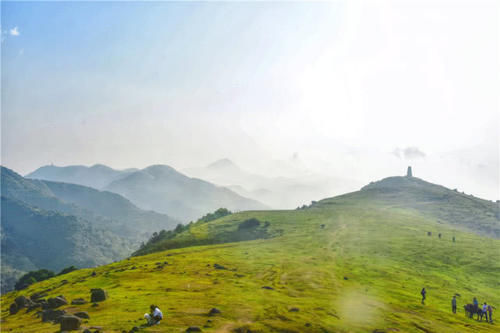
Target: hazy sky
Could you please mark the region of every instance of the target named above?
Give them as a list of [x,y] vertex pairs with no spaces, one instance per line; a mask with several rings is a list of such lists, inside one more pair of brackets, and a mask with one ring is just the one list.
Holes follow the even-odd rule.
[[2,3],[2,164],[24,174],[42,165],[52,163],[59,165],[103,163],[116,168],[137,167],[162,163],[181,169],[205,164],[227,156],[249,171],[272,174],[314,173],[366,182],[394,174],[403,174],[408,164],[413,164],[417,176],[490,199],[499,199],[499,90],[499,6],[497,1],[348,1],[331,3],[227,3],[93,2]]

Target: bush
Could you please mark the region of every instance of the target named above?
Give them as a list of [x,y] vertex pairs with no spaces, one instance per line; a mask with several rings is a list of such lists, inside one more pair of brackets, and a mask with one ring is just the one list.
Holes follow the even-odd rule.
[[57,274],[58,276],[61,275],[69,273],[73,271],[78,270],[78,268],[76,268],[76,267],[72,265],[72,266],[67,267],[63,269]]
[[54,272],[45,269],[41,269],[36,271],[31,271],[22,276],[21,277],[17,282],[16,281],[15,288],[16,290],[20,290],[26,288],[30,285],[34,283],[49,279],[55,276]]
[[260,221],[258,219],[254,218],[249,218],[251,219],[248,219],[239,224],[238,229],[239,230],[247,229],[256,228],[260,225]]

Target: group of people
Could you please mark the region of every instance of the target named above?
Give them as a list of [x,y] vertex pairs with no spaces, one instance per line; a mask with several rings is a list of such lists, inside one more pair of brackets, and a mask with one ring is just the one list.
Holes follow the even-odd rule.
[[[470,313],[470,319],[474,313],[478,315],[482,321],[483,315],[486,319],[486,321],[492,323],[492,315],[494,307],[484,302],[482,306],[480,306],[478,301],[476,297],[474,297],[472,307],[469,312],[466,305],[465,310]],[[451,301],[452,308],[452,312],[456,314],[457,306],[457,302],[456,295],[454,295]],[[421,302],[424,306],[427,292],[424,286],[421,291],[422,298]]]
[[[474,313],[478,314],[478,318],[480,317],[482,321],[483,315],[486,319],[486,323],[487,322],[493,323],[492,316],[493,308],[495,308],[491,305],[488,305],[485,301],[481,307],[476,297],[474,297],[473,300],[473,312],[471,312],[470,316],[472,319],[472,314]],[[452,303],[453,305],[453,300]]]

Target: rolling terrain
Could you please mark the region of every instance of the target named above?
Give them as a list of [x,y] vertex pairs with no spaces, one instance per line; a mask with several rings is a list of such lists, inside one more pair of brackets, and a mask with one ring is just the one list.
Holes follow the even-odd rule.
[[43,268],[58,270],[73,264],[79,267],[90,267],[107,263],[126,257],[157,229],[173,229],[178,222],[166,215],[139,209],[126,199],[117,194],[98,190],[80,185],[28,179],[7,168],[1,167],[1,200],[2,274],[2,291],[10,290],[18,276],[27,271]]
[[[110,298],[95,307],[90,304],[61,307],[69,312],[87,311],[91,317],[83,326],[102,326],[104,332],[128,332],[132,327],[141,325],[149,304],[156,304],[164,311],[165,319],[157,326],[141,328],[142,332],[185,332],[189,326],[197,326],[206,332],[498,332],[498,320],[491,324],[464,317],[463,306],[475,297],[496,307],[493,318],[497,320],[500,307],[500,244],[496,231],[500,224],[496,203],[467,196],[413,177],[392,177],[371,184],[359,191],[320,201],[304,209],[289,211],[257,211],[236,213],[211,221],[201,220],[170,236],[147,244],[141,251],[146,254],[94,269],[84,269],[38,283],[21,292],[13,292],[2,296],[2,330],[17,332],[56,332],[59,326],[43,322],[31,312],[22,311],[10,316],[8,308],[16,297],[50,289],[47,296],[63,295],[69,300],[81,297],[88,300],[90,288],[105,288]],[[451,312],[451,297],[459,294],[457,315]],[[428,290],[426,305],[420,304],[420,291],[423,286]],[[215,307],[221,310],[220,315],[208,316],[209,310]],[[469,224],[473,218],[478,224]]]

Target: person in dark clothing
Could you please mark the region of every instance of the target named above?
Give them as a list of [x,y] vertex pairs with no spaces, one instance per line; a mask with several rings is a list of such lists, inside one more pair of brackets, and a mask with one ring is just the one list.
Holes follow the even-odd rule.
[[426,294],[425,286],[421,291],[422,299],[421,303],[424,304],[425,304]]
[[476,297],[473,298],[474,313],[477,313],[478,312],[479,304],[478,306],[478,301]]
[[490,305],[492,304],[490,304],[487,309],[489,316],[489,322],[492,323],[493,323],[492,318],[492,308],[494,308]]
[[452,305],[452,311],[455,315],[456,313],[457,306],[456,301],[456,296],[453,296],[451,303]]

